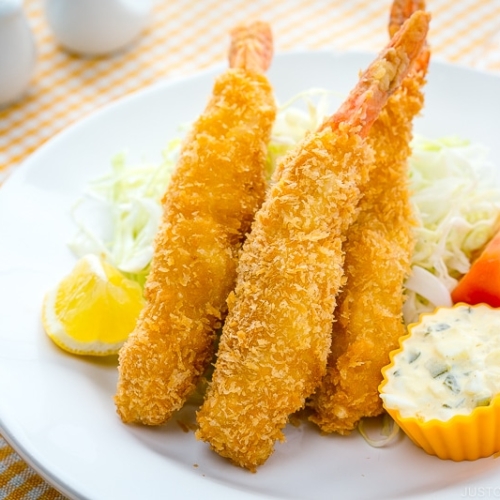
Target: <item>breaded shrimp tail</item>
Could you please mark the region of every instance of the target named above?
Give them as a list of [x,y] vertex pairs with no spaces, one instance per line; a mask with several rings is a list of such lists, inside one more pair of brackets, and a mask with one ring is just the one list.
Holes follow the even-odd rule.
[[[422,90],[429,57],[428,50],[425,46],[416,61],[409,76],[404,80],[400,88],[389,100],[371,129],[368,140],[375,153],[375,167],[372,171],[359,206],[360,212],[357,220],[349,229],[344,247],[346,283],[338,300],[327,372],[310,403],[315,412],[310,418],[325,432],[349,433],[355,428],[361,418],[379,415],[383,410],[377,389],[382,379],[381,368],[389,362],[389,352],[398,346],[398,340],[405,332],[402,316],[403,297],[403,283],[409,273],[413,246],[413,217],[408,186],[408,160],[412,135],[412,121],[422,108],[424,100]],[[415,10],[423,8],[423,2],[401,1],[395,0],[390,27],[391,31]],[[410,7],[409,13],[404,7]]]
[[212,96],[204,112],[194,124],[182,147],[178,164],[163,200],[163,216],[156,238],[151,270],[145,288],[146,303],[135,329],[119,354],[119,379],[115,400],[118,413],[123,421],[154,425],[164,423],[175,410],[180,409],[212,359],[216,332],[226,311],[226,298],[235,285],[237,261],[242,242],[264,197],[267,146],[276,112],[272,88],[262,72],[269,66],[272,50],[272,41],[269,26],[263,23],[255,23],[241,36],[242,28],[234,30],[230,58],[231,68],[216,80]]
[[423,14],[412,19],[362,77],[359,86],[350,95],[346,104],[318,132],[309,134],[297,148],[285,158],[278,177],[256,217],[239,262],[237,286],[228,301],[229,313],[224,326],[212,382],[203,405],[197,415],[199,427],[197,437],[208,442],[217,453],[253,471],[271,455],[276,441],[285,439],[282,431],[291,414],[304,406],[305,400],[316,388],[325,372],[330,343],[335,298],[343,279],[343,258],[342,243],[347,229],[356,217],[358,201],[373,163],[373,153],[364,138],[380,109],[407,73],[411,60],[418,54],[427,29],[427,16]]

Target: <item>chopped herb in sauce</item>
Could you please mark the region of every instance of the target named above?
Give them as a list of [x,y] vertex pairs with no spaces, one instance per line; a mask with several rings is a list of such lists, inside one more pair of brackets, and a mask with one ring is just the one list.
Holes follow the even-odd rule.
[[432,327],[432,330],[436,332],[439,332],[447,330],[450,328],[450,325],[446,323],[438,323]]
[[487,397],[488,398],[483,398],[477,401],[476,406],[476,407],[483,406],[487,406],[490,404],[491,400],[491,398]]
[[452,393],[457,394],[460,392],[460,388],[458,383],[456,379],[453,375],[449,374],[448,374],[445,379],[444,378],[443,384],[450,389]]
[[408,358],[408,363],[410,364],[414,362],[420,357],[421,353],[422,352],[417,351],[413,351],[409,353]]
[[442,375],[447,372],[449,370],[447,366],[444,362],[434,359],[429,359],[425,364],[425,366],[429,372],[432,378],[436,378]]

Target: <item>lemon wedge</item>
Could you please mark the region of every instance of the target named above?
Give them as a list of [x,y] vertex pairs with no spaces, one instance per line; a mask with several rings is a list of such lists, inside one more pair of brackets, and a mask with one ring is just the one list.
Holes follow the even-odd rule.
[[118,270],[105,260],[95,255],[87,255],[79,260],[71,272],[55,288],[46,294],[42,309],[42,324],[49,337],[61,348],[71,353],[84,355],[103,356],[116,354],[134,328],[138,316],[144,304],[141,286],[128,279]]

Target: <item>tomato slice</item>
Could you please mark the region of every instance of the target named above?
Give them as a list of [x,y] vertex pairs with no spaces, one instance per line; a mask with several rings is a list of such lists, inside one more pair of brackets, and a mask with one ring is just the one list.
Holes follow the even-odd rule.
[[463,302],[472,305],[482,303],[486,303],[493,307],[500,307],[500,231],[494,237],[487,245],[481,254],[472,264],[470,269],[459,282],[457,286],[452,292],[451,296],[454,303]]

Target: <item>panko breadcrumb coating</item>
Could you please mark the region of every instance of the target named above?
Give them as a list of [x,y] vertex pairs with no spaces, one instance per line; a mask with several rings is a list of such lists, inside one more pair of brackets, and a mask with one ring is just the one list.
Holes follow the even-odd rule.
[[335,297],[343,281],[343,256],[342,245],[347,229],[356,217],[358,202],[373,164],[373,153],[364,138],[380,109],[407,73],[411,61],[419,52],[427,30],[428,18],[424,13],[413,17],[365,73],[345,104],[318,132],[307,135],[302,143],[286,157],[264,204],[258,212],[240,259],[236,290],[228,299],[229,311],[223,330],[212,382],[203,405],[197,415],[199,427],[197,437],[208,442],[217,453],[253,471],[269,457],[276,441],[285,439],[282,431],[290,415],[304,406],[305,400],[316,388],[325,372],[330,343]]
[[[422,93],[429,56],[426,46],[417,60],[416,65],[399,89],[389,100],[369,133],[368,140],[375,153],[375,167],[372,171],[361,201],[359,218],[349,229],[344,247],[346,284],[338,299],[327,373],[310,402],[315,413],[309,418],[325,432],[350,433],[362,418],[380,415],[384,409],[377,389],[382,380],[381,370],[389,361],[389,352],[397,347],[399,338],[406,333],[402,318],[403,284],[409,273],[413,246],[413,216],[408,185],[408,160],[412,135],[412,119],[422,110],[424,98]],[[391,35],[413,11],[425,9],[424,1],[396,0],[393,5],[390,27]]]
[[226,298],[235,285],[237,260],[242,242],[263,199],[266,187],[265,176],[266,150],[276,112],[272,88],[263,73],[269,65],[272,54],[272,40],[269,25],[257,21],[249,27],[242,27],[233,31],[230,58],[231,68],[216,80],[211,98],[204,112],[196,121],[182,147],[178,164],[163,200],[163,217],[156,237],[154,254],[145,290],[146,304],[130,337],[119,353],[119,378],[115,401],[118,413],[123,421],[154,425],[164,423],[175,410],[180,409],[211,361],[214,349],[215,331],[219,328],[226,309]]

